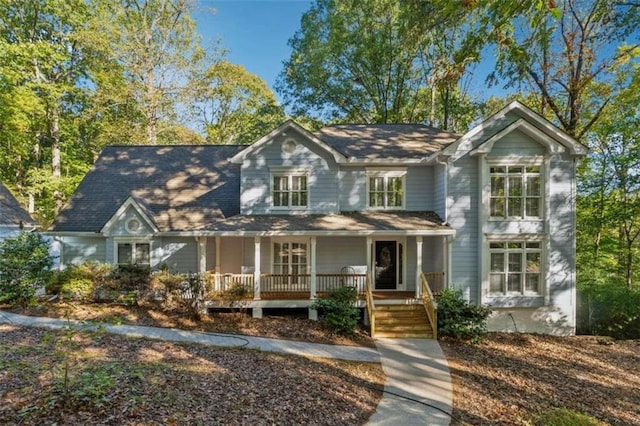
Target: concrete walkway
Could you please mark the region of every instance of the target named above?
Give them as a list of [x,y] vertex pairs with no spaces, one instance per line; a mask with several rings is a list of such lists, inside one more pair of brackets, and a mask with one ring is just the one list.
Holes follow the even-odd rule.
[[[322,357],[369,362],[380,362],[387,377],[382,398],[375,413],[370,419],[369,425],[448,425],[452,408],[452,386],[447,361],[437,341],[424,339],[376,339],[377,350],[369,348],[321,344],[238,335],[211,333],[154,327],[127,325],[106,325],[99,325],[106,332],[132,337],[141,337],[169,341],[195,343],[226,347],[243,347],[273,352],[316,357]],[[0,323],[58,329],[68,326],[67,320],[60,319],[25,316],[0,310]],[[86,324],[72,320],[73,324],[90,329],[97,329],[98,325]]]

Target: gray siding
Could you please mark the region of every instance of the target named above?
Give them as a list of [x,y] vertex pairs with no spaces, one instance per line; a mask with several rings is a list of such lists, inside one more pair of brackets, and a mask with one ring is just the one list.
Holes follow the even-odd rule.
[[316,265],[317,273],[340,273],[345,266],[361,266],[367,264],[366,253],[366,239],[362,237],[318,237],[316,243],[317,256],[316,259]]
[[[241,214],[247,214],[288,213],[285,211],[271,208],[270,179],[270,168],[277,167],[308,168],[308,184],[309,206],[307,213],[330,213],[338,211],[338,168],[333,158],[320,148],[292,130],[286,137],[281,135],[261,147],[255,152],[243,163],[241,171]],[[298,145],[294,153],[288,154],[282,151],[282,143],[289,138],[295,139]]]
[[438,164],[432,167],[433,181],[433,195],[432,210],[436,212],[445,222],[449,219],[446,216],[446,167],[443,165]]
[[[133,208],[129,207],[121,218],[112,225],[108,232],[109,235],[124,236],[132,235],[131,236],[147,235],[153,232],[151,228],[147,224],[144,218]],[[126,229],[127,227],[127,223],[132,219],[137,219],[140,223],[142,225],[139,231],[135,232],[130,232]]]
[[164,238],[152,241],[153,256],[155,263],[150,266],[155,267],[165,263],[172,272],[183,273],[194,273],[198,271],[198,258],[197,243],[193,237],[176,238]]
[[62,240],[62,261],[63,265],[79,264],[88,261],[93,261],[102,263],[107,262],[105,248],[105,239],[102,237],[64,237]]
[[478,170],[478,159],[466,156],[457,160],[449,167],[448,174],[449,181],[448,185],[449,223],[457,232],[452,247],[452,268],[450,282],[454,287],[462,290],[464,297],[469,300],[477,303],[479,299],[480,276],[479,278],[480,247],[478,243],[478,222],[479,194],[478,181],[479,177]]
[[521,156],[529,156],[544,155],[546,152],[546,148],[521,131],[517,130],[506,135],[494,144],[488,157]]
[[575,198],[573,186],[575,179],[573,161],[569,158],[564,158],[557,156],[550,161],[549,209],[550,208],[548,225],[549,229],[549,246],[550,250],[548,262],[549,268],[547,276],[550,286],[550,301],[552,305],[559,306],[575,305],[572,289],[575,285]]
[[340,211],[359,211],[367,209],[366,178],[366,170],[362,167],[343,167],[340,172],[339,195]]
[[221,239],[220,265],[219,272],[224,273],[240,273],[242,262],[242,243],[245,238],[235,237],[225,237]]
[[406,189],[405,187],[406,197],[405,204],[406,210],[411,211],[433,210],[434,203],[433,198],[434,185],[433,176],[433,167],[426,167],[412,167],[408,168],[405,181]]

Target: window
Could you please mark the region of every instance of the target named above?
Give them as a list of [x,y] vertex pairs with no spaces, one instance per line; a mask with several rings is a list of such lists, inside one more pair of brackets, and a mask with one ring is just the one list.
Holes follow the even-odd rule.
[[276,174],[272,175],[272,201],[273,207],[283,208],[292,207],[307,207],[308,201],[307,175],[302,173],[294,174]]
[[490,182],[491,186],[490,199],[490,216],[494,218],[541,218],[541,179],[540,166],[490,166]]
[[308,286],[307,263],[307,244],[304,242],[275,242],[273,246],[273,274],[277,276],[274,281],[275,287],[272,289],[290,290],[295,287],[301,290],[306,290]]
[[118,265],[126,265],[130,264],[145,265],[150,265],[150,243],[131,242],[117,243],[117,259]]
[[541,242],[509,241],[507,242],[490,242],[490,273],[489,294],[494,295],[542,295],[541,258]]
[[404,208],[404,178],[405,172],[368,172],[368,207],[372,209],[400,209]]

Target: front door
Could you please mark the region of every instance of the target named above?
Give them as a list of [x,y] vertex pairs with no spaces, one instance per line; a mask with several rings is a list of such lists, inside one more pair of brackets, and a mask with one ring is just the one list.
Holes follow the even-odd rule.
[[375,241],[375,289],[380,290],[395,290],[397,285],[397,245],[396,241]]

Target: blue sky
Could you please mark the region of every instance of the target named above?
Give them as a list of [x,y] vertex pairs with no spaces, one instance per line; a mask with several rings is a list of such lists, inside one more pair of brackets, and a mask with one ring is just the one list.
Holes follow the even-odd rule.
[[199,0],[194,18],[197,24],[197,28],[205,43],[220,39],[220,45],[228,50],[227,58],[230,62],[243,65],[249,72],[259,75],[273,89],[278,75],[282,69],[282,62],[290,57],[290,50],[286,43],[299,28],[301,15],[308,10],[313,2],[298,0]]

